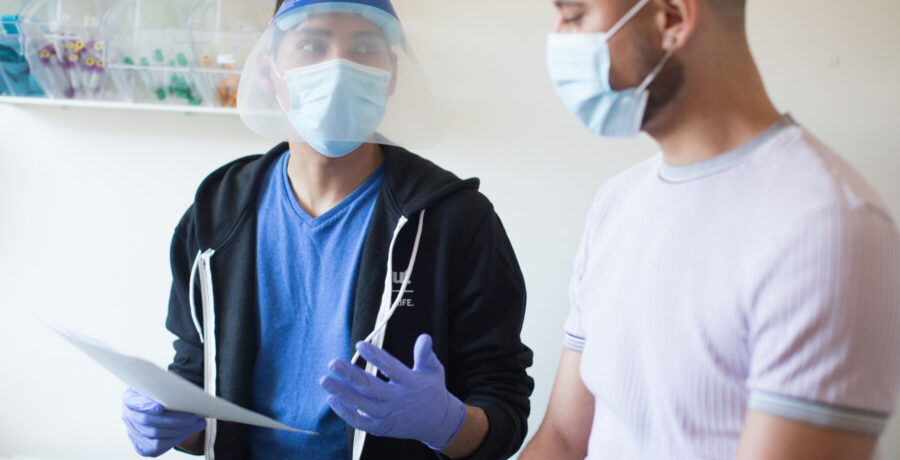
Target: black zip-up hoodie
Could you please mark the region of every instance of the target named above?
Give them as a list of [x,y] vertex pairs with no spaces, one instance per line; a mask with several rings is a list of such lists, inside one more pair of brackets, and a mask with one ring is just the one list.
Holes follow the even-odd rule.
[[[420,157],[396,147],[383,146],[385,177],[371,218],[361,256],[351,325],[351,344],[366,337],[373,329],[379,312],[392,304],[408,267],[417,233],[421,239],[407,294],[386,327],[382,348],[411,367],[414,341],[422,333],[432,334],[435,352],[445,367],[447,389],[465,403],[484,409],[490,422],[489,434],[471,460],[506,459],[518,450],[526,434],[533,380],[526,373],[534,355],[520,340],[526,300],[524,281],[509,239],[489,200],[478,192],[478,179],[463,180]],[[241,158],[213,172],[200,186],[194,202],[176,228],[171,247],[172,286],[166,327],[175,335],[175,358],[169,369],[214,394],[250,408],[252,378],[259,337],[256,256],[257,201],[268,169],[289,148],[285,142],[266,154]],[[361,459],[433,459],[442,457],[420,442],[357,434],[355,443],[362,446]],[[221,460],[248,458],[243,425],[213,421],[206,429],[206,457]],[[387,273],[391,243],[394,247],[391,273]],[[353,447],[354,431],[348,425],[348,439]]]

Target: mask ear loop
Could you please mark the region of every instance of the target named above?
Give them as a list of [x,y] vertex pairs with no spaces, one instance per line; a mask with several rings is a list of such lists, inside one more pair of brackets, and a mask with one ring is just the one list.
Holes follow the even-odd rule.
[[636,93],[640,93],[646,90],[659,74],[663,70],[664,66],[672,56],[673,52],[674,51],[668,50],[664,56],[650,73],[644,80],[638,88]]
[[[285,82],[287,81],[286,75],[287,74],[283,75],[279,72],[274,63],[274,60],[270,60],[270,66],[272,71],[276,77]],[[285,106],[282,101],[277,91],[275,91],[275,98],[279,106],[284,114],[288,114],[289,110],[285,108]]]
[[650,2],[650,0],[641,0],[630,10],[611,28],[607,32],[603,33],[607,40],[620,30]]

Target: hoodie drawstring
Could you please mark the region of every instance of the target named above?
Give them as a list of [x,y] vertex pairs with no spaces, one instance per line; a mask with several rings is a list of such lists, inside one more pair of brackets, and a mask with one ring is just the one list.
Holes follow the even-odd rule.
[[[387,324],[401,303],[404,296],[413,272],[424,227],[425,210],[422,210],[419,215],[418,227],[409,263],[396,299],[391,304],[391,299],[393,292],[393,250],[400,233],[408,221],[407,217],[401,217],[396,228],[389,248],[385,288],[377,317],[375,329],[363,340],[382,349]],[[352,450],[353,460],[360,460],[366,437],[365,431],[355,430]],[[365,371],[375,376],[378,370],[375,366],[367,362]],[[357,351],[351,360],[352,365],[356,363],[360,357]]]
[[[405,217],[401,218],[390,246],[388,260],[386,288],[378,315],[378,320],[373,330],[363,341],[371,343],[379,347],[383,345],[384,336],[383,332],[389,320],[393,315],[401,303],[404,296],[413,272],[419,248],[423,228],[425,211],[421,211],[420,215],[417,233],[415,239],[411,257],[397,297],[387,310],[384,310],[384,306],[389,302],[393,292],[392,276],[393,274],[393,250],[397,237],[402,229],[408,221]],[[360,357],[358,351],[353,356],[350,363],[355,364]]]
[[[212,274],[210,261],[215,251],[210,249],[204,252],[198,252],[192,267],[189,285],[189,303],[193,322],[204,348],[204,392],[216,397],[216,382],[217,376],[216,355],[215,316]],[[205,459],[214,460],[215,456],[214,447],[216,435],[216,420],[212,418],[207,418],[207,425],[205,435]],[[196,310],[194,297],[195,273],[199,273],[200,281],[203,326],[202,330],[196,315]]]

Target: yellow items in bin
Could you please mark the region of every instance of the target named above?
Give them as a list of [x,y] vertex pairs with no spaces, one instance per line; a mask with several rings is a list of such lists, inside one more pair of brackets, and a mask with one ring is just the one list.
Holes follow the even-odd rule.
[[19,15],[23,34],[23,49],[35,80],[48,97],[62,99],[114,100],[126,102],[171,104],[236,108],[238,86],[245,61],[271,20],[275,4],[270,0],[30,0]]
[[267,0],[218,0],[199,4],[190,16],[187,26],[190,35],[195,63],[194,72],[200,88],[209,104],[218,107],[236,107],[238,86],[245,61],[271,20],[274,10],[274,2]]
[[109,79],[104,53],[104,42],[100,35],[100,18],[110,1],[98,0],[34,0],[24,7],[19,16],[19,24],[24,34],[24,50],[34,78],[48,97],[63,99],[115,100],[121,97]]

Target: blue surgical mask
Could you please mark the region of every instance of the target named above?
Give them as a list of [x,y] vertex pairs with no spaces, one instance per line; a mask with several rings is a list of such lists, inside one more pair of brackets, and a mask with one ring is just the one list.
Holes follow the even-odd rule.
[[611,61],[608,40],[639,12],[650,0],[642,0],[606,33],[594,34],[550,34],[548,40],[548,64],[550,75],[557,93],[564,104],[589,131],[599,136],[628,138],[636,136],[641,130],[649,96],[648,87],[658,75],[671,55],[671,50],[666,54],[639,87],[618,91],[611,89],[610,78]]
[[290,96],[290,107],[285,110],[286,116],[303,140],[323,155],[334,158],[345,156],[370,139],[382,121],[386,110],[387,95],[391,79],[391,72],[366,66],[344,59],[336,59],[317,64],[290,70],[284,76]]

